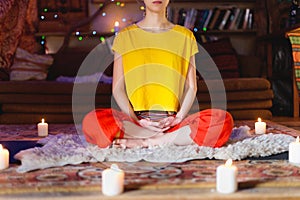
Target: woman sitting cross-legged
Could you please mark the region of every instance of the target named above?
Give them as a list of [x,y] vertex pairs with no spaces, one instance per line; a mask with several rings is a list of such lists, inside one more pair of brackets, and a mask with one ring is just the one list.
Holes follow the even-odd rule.
[[83,131],[88,142],[95,144],[104,149],[113,143],[124,147],[148,146],[169,144],[182,145],[198,144],[203,146],[220,147],[226,143],[231,133],[233,126],[232,116],[226,111],[219,109],[208,109],[189,115],[188,114],[195,99],[197,88],[195,61],[195,55],[198,51],[197,43],[192,32],[184,27],[170,23],[166,17],[166,10],[169,0],[164,0],[157,1],[145,0],[146,14],[142,20],[125,28],[118,33],[114,40],[112,48],[115,52],[113,78],[113,95],[120,109],[97,109],[87,114],[83,121]]

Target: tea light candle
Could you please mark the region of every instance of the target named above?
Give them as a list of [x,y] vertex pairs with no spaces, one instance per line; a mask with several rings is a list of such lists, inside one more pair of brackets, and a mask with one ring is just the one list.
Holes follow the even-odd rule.
[[0,145],[0,170],[1,170],[5,169],[9,167],[9,152],[8,150],[3,148],[1,144]]
[[255,122],[255,133],[258,134],[265,134],[266,132],[266,123],[261,121],[261,117],[260,119],[259,117],[257,122]]
[[102,193],[105,195],[109,196],[113,196],[121,194],[124,190],[124,180],[125,174],[116,164],[112,164],[110,168],[106,169],[102,172]]
[[114,31],[116,35],[119,31],[119,25],[120,25],[118,21],[115,21],[114,26]]
[[218,166],[216,173],[216,188],[218,192],[227,194],[235,192],[237,189],[237,176],[238,170],[236,166],[232,165],[232,160],[230,159],[228,159],[225,164],[226,165],[222,165]]
[[38,136],[43,137],[47,136],[48,134],[48,125],[43,118],[42,121],[39,123],[38,123],[37,127],[38,125]]
[[295,142],[291,142],[289,145],[289,162],[296,164],[300,164],[300,147],[299,136],[297,137]]

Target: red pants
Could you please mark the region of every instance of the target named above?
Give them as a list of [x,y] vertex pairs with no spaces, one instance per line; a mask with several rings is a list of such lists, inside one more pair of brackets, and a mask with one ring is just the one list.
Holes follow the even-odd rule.
[[[201,146],[220,147],[226,143],[230,136],[233,126],[233,119],[231,115],[227,112],[223,110],[217,109],[207,109],[188,116],[179,124],[173,127],[166,132],[170,133],[184,126],[190,126],[191,131],[190,135],[194,142]],[[86,140],[90,143],[95,144],[102,148],[108,147],[116,137],[121,138],[125,135],[122,129],[122,121],[129,121],[137,123],[127,115],[122,112],[112,109],[97,109],[87,114],[83,120],[82,127]]]

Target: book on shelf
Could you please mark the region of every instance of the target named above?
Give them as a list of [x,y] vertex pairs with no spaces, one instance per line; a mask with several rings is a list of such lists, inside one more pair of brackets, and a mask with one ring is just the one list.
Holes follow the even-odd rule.
[[218,27],[219,30],[223,30],[229,19],[231,12],[231,10],[229,9],[227,9],[221,22]]
[[245,12],[244,17],[243,23],[241,28],[245,30],[246,28],[247,30],[248,22],[249,22],[250,8],[246,8]]
[[247,29],[253,29],[253,13],[250,9],[250,12],[248,20]]
[[208,9],[184,8],[168,8],[168,19],[172,21],[173,23],[181,25],[191,30],[197,31],[216,30],[233,30],[231,31],[238,30],[245,30],[253,28],[253,10],[250,8],[240,8],[236,7],[232,6],[217,7]]
[[187,11],[187,15],[185,21],[184,26],[188,28],[189,29],[193,29],[195,24],[198,11],[197,9],[193,8],[192,8]]
[[216,29],[214,30],[218,29],[218,28],[222,21],[227,10],[223,9],[219,9],[220,11],[216,21],[212,29]]
[[237,30],[242,28],[241,27],[243,23],[243,18],[245,13],[245,9],[243,8],[241,8],[239,14],[235,23],[234,26],[233,30]]
[[198,10],[198,14],[196,18],[195,27],[196,28],[198,29],[196,30],[203,30],[204,24],[208,16],[209,12],[209,10],[208,9],[204,9],[202,10]]
[[207,30],[208,26],[209,23],[213,14],[213,9],[209,9],[208,12],[208,14],[205,21],[203,25],[203,29],[202,27],[203,30]]
[[241,10],[240,8],[234,8],[233,14],[234,12],[233,17],[228,27],[229,30],[231,30],[235,29],[235,26],[236,22]]
[[209,21],[208,29],[211,29],[209,30],[213,29],[216,23],[221,11],[219,10],[221,9],[215,8],[213,12],[213,15],[210,22]]

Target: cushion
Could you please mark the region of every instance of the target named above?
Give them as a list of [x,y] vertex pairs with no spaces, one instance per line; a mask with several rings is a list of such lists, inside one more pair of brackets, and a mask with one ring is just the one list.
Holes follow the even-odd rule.
[[95,73],[102,72],[108,76],[112,76],[113,62],[114,57],[112,52],[110,46],[111,39],[106,38],[105,42],[100,43],[95,46],[91,46],[89,51],[87,46],[83,48],[83,44],[75,48],[66,47],[58,51],[54,56],[54,64],[50,67],[49,72],[47,79],[50,80],[56,80],[60,76],[74,77],[78,75],[79,76],[91,75]]
[[10,80],[20,81],[27,80],[45,80],[47,76],[47,70],[49,66],[53,63],[53,58],[49,55],[44,55],[32,54],[27,51],[20,48],[17,48],[17,49],[13,65],[12,64],[10,75]]
[[202,46],[209,54],[215,63],[219,70],[222,77],[223,78],[235,78],[239,77],[239,70],[237,54],[231,43],[230,39],[228,38],[224,38],[214,41],[210,41],[202,44]]

